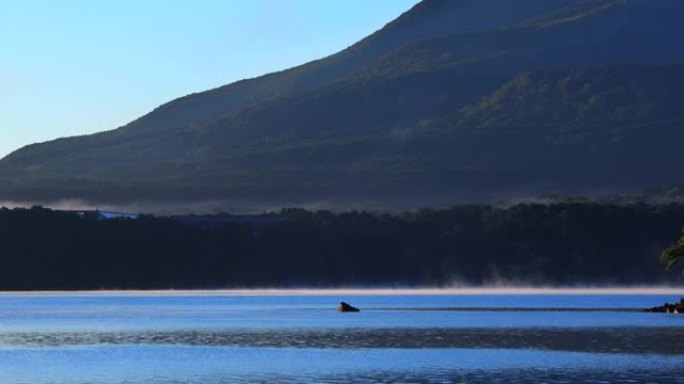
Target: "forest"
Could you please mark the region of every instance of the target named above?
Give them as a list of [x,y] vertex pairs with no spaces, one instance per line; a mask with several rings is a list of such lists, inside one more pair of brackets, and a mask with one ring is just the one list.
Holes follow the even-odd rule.
[[0,209],[0,290],[168,289],[198,289],[272,287],[437,287],[499,285],[531,285],[542,286],[671,284],[684,281],[678,272],[668,272],[659,260],[660,253],[676,241],[684,224],[684,205],[610,204],[580,202],[545,204],[521,204],[505,207],[482,205],[457,206],[446,209],[393,213],[309,211],[302,209],[290,209],[248,217],[224,215],[188,218],[141,215],[138,219],[98,219],[40,207]]
[[50,204],[75,199],[91,206],[160,205],[163,212],[178,212],[189,205],[210,201],[252,212],[267,207],[314,206],[340,210],[358,206],[382,210],[401,210],[469,203],[487,204],[518,197],[532,198],[550,193],[591,196],[623,194],[667,184],[682,185],[684,101],[684,51],[675,36],[684,36],[684,2],[675,0],[647,1],[588,0],[466,1],[422,1],[381,29],[338,53],[292,68],[179,97],[119,128],[27,145],[0,159],[0,201]]

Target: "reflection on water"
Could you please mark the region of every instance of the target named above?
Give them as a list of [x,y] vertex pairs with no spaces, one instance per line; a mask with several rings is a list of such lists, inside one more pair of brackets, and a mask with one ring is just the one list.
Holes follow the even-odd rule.
[[[670,296],[531,296],[364,296],[350,297],[316,296],[64,295],[56,296],[0,295],[0,384],[182,384],[272,383],[276,382],[313,383],[684,383],[684,316],[644,313],[637,310],[677,299]],[[334,308],[343,298],[363,309],[357,314],[338,314]]]
[[0,349],[0,381],[4,384],[36,383],[69,384],[94,383],[103,384],[124,383],[133,384],[152,383],[167,384],[196,383],[221,384],[242,382],[277,383],[360,383],[545,383],[562,382],[611,383],[682,383],[681,368],[684,361],[679,357],[644,356],[611,354],[594,354],[527,350],[447,349],[404,350],[400,349],[346,350],[329,349],[251,348],[154,346],[100,346],[59,349],[23,349],[10,352]]
[[335,348],[344,349],[395,348],[400,349],[445,348],[534,349],[603,353],[658,354],[678,355],[684,353],[684,328],[661,328],[654,328],[479,328],[337,329],[304,329],[185,331],[163,332],[70,332],[48,333],[0,333],[0,346],[35,347],[54,347],[88,345],[126,345],[133,344],[158,345],[222,346],[274,348]]

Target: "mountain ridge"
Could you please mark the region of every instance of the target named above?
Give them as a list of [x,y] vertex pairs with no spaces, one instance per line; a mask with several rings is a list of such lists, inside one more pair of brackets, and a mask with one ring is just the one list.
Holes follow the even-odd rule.
[[[658,144],[670,150],[674,138],[679,136],[676,107],[668,107],[645,118],[627,103],[665,102],[656,93],[666,93],[675,106],[681,99],[666,79],[642,79],[641,73],[668,72],[676,85],[681,79],[684,52],[669,40],[684,28],[675,21],[684,16],[684,4],[671,0],[525,0],[511,13],[511,3],[502,0],[472,1],[426,0],[380,30],[337,54],[294,68],[177,99],[122,128],[88,136],[62,139],[19,149],[0,161],[0,198],[30,198],[38,200],[75,199],[112,202],[163,200],[172,204],[213,199],[225,199],[266,206],[325,201],[335,204],[352,201],[367,201],[369,205],[395,200],[400,207],[489,200],[524,190],[533,195],[554,192],[581,193],[595,189],[621,193],[632,188],[679,180],[675,165],[684,164],[673,154],[655,178],[642,169],[632,184],[591,171],[582,183],[574,176],[562,181],[557,175],[577,173],[572,166],[593,167],[582,159],[589,147],[608,148],[613,156],[622,156],[640,140],[649,151],[657,151]],[[552,113],[579,113],[580,109],[565,104],[558,94],[543,93],[538,83],[530,82],[520,95],[538,93],[525,104],[503,103],[509,114],[520,109],[524,118],[509,121],[490,110],[476,110],[523,75],[543,71],[574,74],[588,83],[597,82],[599,88],[592,97],[606,97],[618,106],[604,103],[604,114],[623,108],[624,117],[590,121],[567,115],[559,121]],[[530,138],[479,129],[483,114],[492,114],[501,126],[557,124],[557,130],[571,131],[569,121],[586,125],[585,148],[570,150],[536,132]],[[653,144],[647,139],[645,128],[613,147],[603,145],[602,132],[621,129],[616,125],[635,127],[640,118],[653,126]],[[640,72],[629,76],[641,82],[626,92],[605,79],[628,70]],[[220,92],[233,92],[251,87],[236,106],[220,98],[202,101]],[[203,107],[185,115],[179,105],[198,102]],[[471,157],[451,155],[446,143],[454,144]],[[552,95],[549,106],[541,109],[530,100],[542,101]],[[597,161],[607,161],[609,154],[591,153]],[[536,163],[555,163],[560,168],[539,168]],[[652,93],[632,100],[630,94],[643,91]],[[609,175],[616,171],[603,166],[596,167]],[[555,155],[558,151],[569,157],[565,163]],[[506,162],[529,167],[512,170]],[[495,15],[485,21],[472,15]],[[172,124],[154,125],[165,119],[173,120]],[[524,156],[515,155],[517,147],[524,148]],[[316,76],[328,70],[334,77]],[[579,104],[590,102],[576,95]],[[601,94],[613,89],[613,96]],[[444,130],[443,125],[459,127]]]

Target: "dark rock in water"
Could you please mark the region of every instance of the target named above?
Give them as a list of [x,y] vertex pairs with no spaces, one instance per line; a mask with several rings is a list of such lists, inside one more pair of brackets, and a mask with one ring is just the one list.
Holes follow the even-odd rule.
[[345,302],[340,302],[338,309],[339,312],[359,312],[361,311],[357,308],[352,306]]

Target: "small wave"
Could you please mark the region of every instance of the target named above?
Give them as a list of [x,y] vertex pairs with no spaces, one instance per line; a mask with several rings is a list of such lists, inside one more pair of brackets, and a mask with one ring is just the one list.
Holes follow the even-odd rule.
[[684,355],[684,328],[662,328],[417,328],[369,329],[365,328],[343,329],[206,330],[131,332],[102,332],[0,333],[0,347],[29,347],[36,348],[90,345],[125,345],[129,344],[287,348],[354,349],[395,348],[399,349],[446,348],[533,349],[601,353]]

